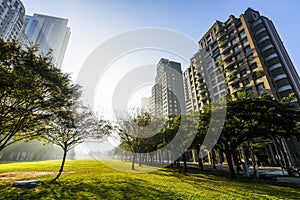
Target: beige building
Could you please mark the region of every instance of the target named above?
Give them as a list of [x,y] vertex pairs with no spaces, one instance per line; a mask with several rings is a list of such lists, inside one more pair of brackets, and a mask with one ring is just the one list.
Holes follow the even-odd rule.
[[292,93],[295,93],[297,98],[292,102],[299,108],[300,90],[300,79],[276,30],[271,20],[261,15],[256,11],[249,8],[238,18],[231,15],[226,22],[222,22],[216,21],[208,30],[204,35],[199,42],[199,51],[192,57],[190,66],[185,72],[191,75],[186,77],[188,83],[191,89],[190,93],[195,96],[191,99],[194,111],[198,110],[208,102],[216,100],[228,92],[233,95],[237,95],[237,91],[245,91],[255,97],[262,94],[267,93],[274,96],[278,101]]
[[[288,96],[293,92],[297,97],[291,101],[299,109],[300,91],[300,79],[272,21],[265,17],[260,15],[258,11],[248,8],[238,19],[231,14],[226,22],[216,21],[207,31],[199,41],[199,49],[191,59],[189,68],[184,73],[184,81],[187,85],[185,86],[186,92],[189,96],[187,104],[193,106],[189,106],[187,111],[200,111],[203,106],[222,97],[227,93],[236,96],[239,91],[245,91],[253,97],[268,93],[278,100]],[[288,147],[287,152],[290,156],[292,164],[300,164],[300,144],[291,138],[283,141]],[[273,160],[275,164],[275,161],[273,149],[270,145],[267,149],[269,155],[273,154]]]

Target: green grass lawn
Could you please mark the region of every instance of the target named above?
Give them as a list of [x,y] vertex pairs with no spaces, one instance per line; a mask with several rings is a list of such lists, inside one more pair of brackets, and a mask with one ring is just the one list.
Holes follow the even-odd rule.
[[[66,162],[65,171],[57,183],[49,182],[55,177],[61,161],[22,162],[20,163],[6,163],[0,164],[0,199],[71,199],[75,200],[80,199],[300,199],[300,189],[287,184],[278,184],[257,180],[248,180],[244,179],[236,180],[231,180],[226,174],[208,173],[209,172],[201,173],[197,172],[181,174],[171,169],[163,169],[147,173],[131,173],[115,170],[108,167],[98,161],[88,160],[79,160],[69,161]],[[35,188],[18,188],[12,187],[12,183],[16,180],[24,180],[27,179],[37,179],[41,181]],[[124,163],[120,161],[111,161],[118,165],[124,165],[125,168],[130,168],[130,163]],[[148,168],[147,167],[138,167],[136,171],[142,171]]]

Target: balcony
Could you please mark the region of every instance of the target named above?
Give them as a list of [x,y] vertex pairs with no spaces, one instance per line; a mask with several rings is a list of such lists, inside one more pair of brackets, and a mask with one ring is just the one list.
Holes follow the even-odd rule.
[[218,48],[218,44],[214,44],[216,45],[213,45],[211,49],[212,49],[212,51],[216,50]]
[[234,69],[227,72],[226,71],[226,76],[231,76],[237,73],[237,69],[234,68]]
[[204,88],[203,88],[199,90],[199,93],[203,95],[204,94],[205,94],[207,90]]
[[264,52],[274,47],[272,44],[270,44],[268,45],[263,48],[262,47],[262,52]]
[[222,47],[228,43],[228,39],[226,38],[224,39],[222,41],[221,40],[219,44],[220,46],[221,47]]
[[268,69],[271,71],[276,70],[274,69],[282,68],[282,67],[281,63],[278,63],[273,65]]
[[234,78],[234,79],[229,81],[228,84],[231,85],[232,85],[240,81],[240,79],[238,78]]
[[287,85],[280,87],[278,90],[278,92],[283,92],[289,90],[293,89],[292,88],[291,85]]
[[232,88],[232,93],[239,92],[237,91],[242,91],[244,89],[240,87],[237,88]]
[[265,58],[267,59],[264,60],[268,61],[274,58],[278,57],[279,56],[275,53],[272,54]]
[[257,35],[261,33],[267,29],[264,28],[262,28],[256,32],[255,35]]
[[217,37],[217,41],[218,39],[219,41],[223,39],[226,35],[227,34],[226,31],[223,31],[218,33],[220,35]]
[[201,88],[205,86],[205,83],[203,82],[199,84],[200,89]]
[[226,63],[225,67],[226,69],[234,65],[235,63],[234,59],[233,61],[227,62]]
[[233,55],[230,53],[225,55],[223,60],[226,62],[227,61],[231,58],[232,58]]
[[206,96],[202,96],[201,99],[201,101],[204,101],[208,99],[208,97]]
[[281,74],[277,75],[277,76],[273,78],[273,81],[277,81],[288,77],[287,76],[286,74]]
[[260,43],[261,43],[271,38],[268,36],[266,36],[262,38],[257,42]]
[[259,24],[263,22],[261,21],[263,20],[259,19],[253,23],[252,26],[253,28],[257,26]]
[[227,46],[223,48],[222,49],[221,54],[225,54],[227,52],[231,49],[231,46]]

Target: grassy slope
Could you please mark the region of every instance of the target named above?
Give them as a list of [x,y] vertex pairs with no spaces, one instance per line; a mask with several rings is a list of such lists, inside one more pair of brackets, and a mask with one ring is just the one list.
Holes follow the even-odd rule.
[[[286,185],[276,185],[268,182],[243,180],[236,181],[232,180],[225,176],[218,176],[211,174],[190,173],[184,174],[165,169],[149,173],[128,173],[112,169],[102,164],[98,161],[67,161],[65,168],[65,172],[57,183],[50,183],[50,181],[55,175],[59,167],[60,161],[43,161],[41,162],[14,163],[0,164],[0,199],[85,199],[295,199],[300,198],[300,192],[299,188]],[[29,189],[27,188],[17,188],[11,187],[14,178],[25,179],[31,179],[35,178],[42,181],[37,187]],[[130,169],[130,163],[125,163],[117,162],[118,165],[123,164]],[[44,176],[35,177],[42,174]],[[145,166],[140,169],[145,169]]]

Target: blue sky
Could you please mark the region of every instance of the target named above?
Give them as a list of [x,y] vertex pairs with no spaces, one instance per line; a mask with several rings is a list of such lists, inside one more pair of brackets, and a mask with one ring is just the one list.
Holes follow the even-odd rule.
[[[226,21],[231,13],[237,17],[245,11],[249,7],[259,11],[263,15],[272,20],[296,68],[300,73],[300,57],[299,52],[300,42],[299,38],[300,27],[298,24],[300,8],[300,2],[297,0],[268,0],[216,0],[210,1],[198,0],[102,0],[21,0],[25,7],[27,14],[31,15],[37,13],[61,17],[69,19],[69,26],[72,32],[62,68],[65,72],[72,73],[74,79],[88,56],[101,44],[114,36],[124,32],[139,28],[150,27],[167,28],[182,33],[197,42],[215,20]],[[113,63],[110,70],[107,71],[107,75],[100,81],[95,95],[96,103],[93,107],[108,119],[112,112],[112,100],[113,92],[119,80],[126,74],[126,70],[132,70],[132,66],[157,63],[161,56],[173,58],[173,55],[169,55],[164,52],[154,52],[144,51],[136,54],[121,58]],[[149,85],[137,91],[133,91],[131,99],[125,101],[131,102],[132,105],[139,105],[139,99],[143,96],[149,96],[151,86]],[[140,60],[138,63],[137,59],[142,57],[150,54],[151,61]],[[184,69],[188,66],[188,62],[182,62],[182,68]],[[119,74],[112,70],[120,68],[124,71],[118,70]]]
[[[150,27],[167,28],[182,33],[197,42],[215,20],[226,21],[231,13],[237,17],[249,7],[259,11],[263,15],[272,20],[298,72],[300,71],[300,57],[299,52],[300,42],[299,37],[300,27],[298,23],[299,18],[300,4],[298,0],[289,0],[283,1],[275,0],[271,1],[263,0],[216,0],[212,1],[196,0],[108,0],[53,0],[49,1],[39,0],[22,0],[27,14],[31,15],[37,13],[61,17],[69,19],[69,26],[71,29],[71,36],[63,64],[62,68],[65,72],[72,73],[74,80],[87,57],[101,44],[111,38],[121,33],[139,28]],[[126,70],[131,70],[130,65],[156,64],[161,56],[169,57],[176,60],[176,56],[169,55],[161,52],[144,52],[150,60],[137,60],[144,56],[140,52],[135,57],[130,55],[126,58],[121,58],[114,63],[114,68],[123,70],[113,71],[104,78],[98,84],[98,91],[95,97],[98,103],[95,107],[100,107],[101,112],[110,112],[106,109],[111,106],[112,91],[118,82],[126,72]],[[136,106],[141,96],[149,96],[151,86],[149,85],[139,91],[135,91],[130,100]],[[183,70],[188,66],[188,62],[181,61]]]
[[261,0],[217,0],[211,1],[189,0],[185,1],[181,0],[90,0],[53,0],[49,1],[33,0],[22,0],[28,14],[39,13],[61,17],[68,18],[72,33],[71,37],[63,65],[63,69],[68,72],[73,72],[75,76],[79,68],[86,58],[96,47],[109,38],[122,32],[138,28],[149,27],[155,27],[166,28],[178,31],[192,38],[193,40],[198,41],[201,36],[216,19],[224,22],[231,13],[237,17],[241,14],[249,7],[258,10],[263,15],[271,19],[274,23],[298,71],[300,71],[300,57],[297,50],[300,45],[299,37],[300,27],[298,24],[300,6],[300,2],[296,0],[292,1],[288,0],[284,1],[278,0],[273,1]]

